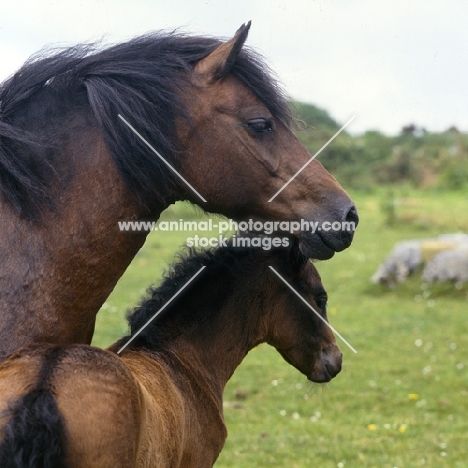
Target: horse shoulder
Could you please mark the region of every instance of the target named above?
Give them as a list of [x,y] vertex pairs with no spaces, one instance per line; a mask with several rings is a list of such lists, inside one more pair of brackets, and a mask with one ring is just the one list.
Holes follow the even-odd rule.
[[162,468],[169,467],[179,467],[184,452],[188,426],[187,422],[186,401],[174,382],[171,371],[163,360],[156,359],[141,351],[131,351],[123,355],[122,359],[131,371],[138,383],[141,396],[141,410],[142,414],[140,432],[140,447],[137,467],[142,468],[157,466]]
[[208,401],[209,393],[199,382],[198,375],[193,373],[174,356],[156,357],[137,350],[124,355],[122,359],[128,366],[140,384],[145,418],[142,422],[142,437],[140,443],[140,454],[137,467],[142,468],[154,467],[205,468],[212,467],[222,448],[227,434],[222,417],[213,403]]

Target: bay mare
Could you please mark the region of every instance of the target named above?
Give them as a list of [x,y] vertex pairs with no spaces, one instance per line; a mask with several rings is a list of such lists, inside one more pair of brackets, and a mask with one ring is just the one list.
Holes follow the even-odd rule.
[[[159,287],[155,288],[129,318],[131,335],[120,340],[108,350],[82,345],[34,345],[19,351],[0,365],[0,465],[11,468],[40,467],[97,468],[168,467],[201,468],[212,467],[224,444],[227,434],[223,414],[223,391],[226,383],[250,349],[263,342],[273,345],[286,361],[314,382],[327,382],[340,371],[342,356],[331,331],[268,267],[273,266],[326,320],[326,294],[316,269],[295,247],[270,251],[259,249],[237,249],[230,247],[211,252],[192,254],[173,266],[172,271]],[[170,305],[137,336],[138,330],[202,268],[206,267]],[[120,355],[114,353],[129,343]]]
[[[290,131],[291,118],[287,100],[258,55],[243,46],[251,24],[246,24],[229,41],[172,33],[154,33],[103,49],[86,44],[37,56],[0,86],[0,358],[29,343],[90,343],[97,312],[147,237],[147,232],[120,232],[119,221],[157,220],[162,211],[177,200],[188,200],[214,212],[236,219],[278,220],[357,221],[356,211],[346,192],[315,159],[270,204],[268,200],[312,157]],[[302,250],[308,257],[327,258],[351,245],[354,229],[335,232],[298,233]],[[208,201],[204,202],[118,117],[122,116]]]

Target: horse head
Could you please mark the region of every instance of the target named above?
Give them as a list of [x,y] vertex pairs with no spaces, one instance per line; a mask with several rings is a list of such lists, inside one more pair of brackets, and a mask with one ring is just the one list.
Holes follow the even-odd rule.
[[[295,137],[291,129],[291,117],[288,102],[260,60],[254,53],[243,48],[250,27],[249,23],[240,28],[232,39],[217,46],[213,51],[194,66],[192,81],[194,85],[187,100],[192,122],[181,126],[182,138],[187,154],[181,170],[195,187],[200,187],[207,202],[200,205],[207,211],[220,212],[236,220],[253,219],[263,221],[305,221],[302,226],[313,221],[317,229],[296,229],[293,233],[300,241],[300,248],[308,258],[327,259],[351,244],[358,219],[356,208],[347,194],[339,184]],[[190,200],[200,204],[194,193],[186,193]]]

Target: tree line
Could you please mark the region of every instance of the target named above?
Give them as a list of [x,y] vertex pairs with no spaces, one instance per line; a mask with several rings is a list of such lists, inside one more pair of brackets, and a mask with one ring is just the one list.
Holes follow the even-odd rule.
[[[468,135],[453,126],[442,132],[431,132],[411,122],[402,128],[397,136],[389,136],[375,130],[370,130],[361,135],[353,136],[344,132],[331,144],[319,158],[321,163],[335,176],[342,185],[355,189],[369,190],[376,186],[390,186],[405,184],[420,188],[457,190],[468,189]],[[326,111],[311,104],[293,102],[294,112],[298,119],[297,136],[312,154],[319,150],[335,133],[341,126]]]

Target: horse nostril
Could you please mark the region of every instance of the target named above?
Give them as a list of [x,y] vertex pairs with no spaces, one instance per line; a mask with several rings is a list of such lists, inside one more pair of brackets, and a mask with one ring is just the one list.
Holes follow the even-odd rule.
[[340,352],[339,355],[335,356],[334,359],[330,359],[326,366],[328,373],[333,377],[337,375],[341,371],[342,367],[342,355]]
[[350,209],[348,211],[345,217],[345,221],[348,222],[353,222],[356,227],[359,221],[359,217],[355,205],[352,205]]
[[328,372],[332,377],[336,376],[341,370],[342,366],[342,353],[336,344],[332,344],[327,346],[322,350],[322,354],[324,361],[323,361]]

